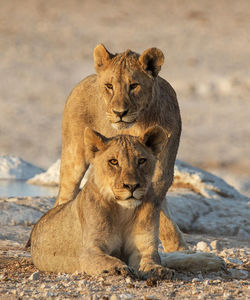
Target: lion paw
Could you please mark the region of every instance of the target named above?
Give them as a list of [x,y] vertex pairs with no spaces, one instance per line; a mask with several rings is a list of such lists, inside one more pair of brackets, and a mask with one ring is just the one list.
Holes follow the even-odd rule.
[[117,266],[112,269],[111,269],[107,271],[105,271],[111,275],[117,275],[126,277],[128,276],[134,278],[136,277],[136,273],[134,269],[133,268],[126,265],[122,265],[124,266]]
[[158,280],[165,279],[173,279],[174,275],[174,271],[165,267],[156,264],[156,265],[149,266],[151,267],[146,269],[148,270],[139,270],[139,277],[144,280],[151,278]]

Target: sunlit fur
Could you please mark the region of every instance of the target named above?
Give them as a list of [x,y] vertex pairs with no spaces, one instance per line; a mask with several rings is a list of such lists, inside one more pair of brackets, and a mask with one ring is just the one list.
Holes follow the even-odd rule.
[[[151,100],[152,90],[154,81],[152,76],[149,76],[141,67],[140,63],[138,63],[138,54],[131,51],[127,51],[117,55],[110,60],[109,69],[100,67],[97,70],[100,76],[98,82],[100,91],[102,94],[102,99],[106,104],[106,116],[114,128],[118,130],[128,128],[135,122],[140,115],[141,111],[150,104]],[[122,111],[127,110],[129,111],[121,118],[114,113],[114,111]],[[107,89],[106,84],[107,82],[111,83],[113,87],[112,89]],[[131,90],[130,85],[136,82],[138,86]],[[138,72],[138,68],[141,68],[141,72]]]
[[[122,136],[112,138],[107,144],[104,152],[97,152],[94,160],[96,166],[93,172],[94,181],[105,198],[117,203],[123,207],[130,208],[134,208],[141,204],[147,191],[150,186],[155,167],[156,159],[152,152],[147,150],[147,148],[140,143],[136,138],[124,135]],[[133,191],[128,190],[124,185],[130,185],[137,184],[140,186]],[[116,159],[119,163],[113,166],[108,162],[112,159]],[[137,161],[141,158],[145,158],[145,163],[140,165]]]
[[[55,206],[65,203],[75,198],[79,192],[80,183],[89,165],[86,153],[86,148],[84,142],[84,127],[90,127],[109,138],[118,134],[128,134],[134,136],[139,136],[148,128],[155,125],[161,126],[169,139],[159,156],[159,160],[156,165],[152,181],[152,186],[154,193],[150,196],[162,203],[162,210],[160,222],[160,238],[166,251],[188,249],[178,227],[171,219],[165,199],[165,195],[173,180],[174,165],[179,143],[181,131],[181,118],[175,91],[169,83],[158,75],[163,64],[164,58],[162,51],[156,48],[150,48],[139,54],[129,50],[116,54],[112,54],[102,45],[98,45],[94,50],[94,62],[96,73],[82,80],[72,91],[65,105],[62,128],[62,148],[59,192]],[[121,117],[113,112],[127,112]]]
[[[137,138],[129,136],[119,136],[109,139],[86,127],[84,134],[84,142],[86,149],[86,154],[92,166],[86,183],[82,190],[75,199],[67,203],[55,207],[46,213],[38,222],[33,229],[31,237],[31,254],[34,265],[41,271],[45,271],[69,273],[82,272],[92,275],[103,273],[130,275],[137,276],[142,279],[158,280],[172,277],[172,271],[161,264],[163,263],[170,267],[179,269],[184,267],[186,271],[193,270],[213,270],[223,268],[223,261],[216,257],[203,255],[195,255],[190,257],[186,254],[182,255],[173,255],[167,256],[161,261],[158,251],[158,233],[161,208],[155,197],[145,197],[145,193],[151,188],[151,182],[155,165],[158,161],[157,157],[165,143],[164,130],[157,126],[148,129]],[[130,183],[130,189],[126,189]]]
[[[150,186],[158,154],[165,141],[162,137],[165,133],[161,127],[154,127],[149,129],[139,138],[128,136],[119,136],[108,139],[89,128],[85,128],[84,141],[86,148],[86,154],[92,166],[86,184],[76,198],[70,202],[57,206],[45,214],[34,227],[31,238],[31,252],[33,262],[38,269],[42,271],[65,272],[69,273],[84,272],[90,275],[95,275],[104,272],[113,274],[117,272],[127,275],[132,273],[142,279],[153,278],[158,279],[171,278],[172,271],[162,266],[158,252],[158,228],[160,213],[160,205],[153,199],[148,199],[144,196]],[[146,163],[137,163],[141,161]]]

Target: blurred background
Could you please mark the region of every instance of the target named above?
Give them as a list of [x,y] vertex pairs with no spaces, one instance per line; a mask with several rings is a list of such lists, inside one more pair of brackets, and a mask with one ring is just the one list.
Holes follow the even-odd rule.
[[37,0],[7,0],[0,3],[0,155],[9,154],[15,155],[46,169],[60,156],[61,146],[61,120],[66,98],[76,83],[86,76],[94,72],[93,63],[93,48],[101,42],[113,53],[130,49],[140,53],[150,47],[158,47],[164,52],[165,62],[160,75],[169,81],[177,93],[183,121],[183,130],[178,158],[198,167],[214,172],[224,178],[244,192],[250,192],[250,62],[249,56],[250,44],[250,0],[244,0],[159,0],[155,1],[143,0],[70,0],[53,0],[49,1]]

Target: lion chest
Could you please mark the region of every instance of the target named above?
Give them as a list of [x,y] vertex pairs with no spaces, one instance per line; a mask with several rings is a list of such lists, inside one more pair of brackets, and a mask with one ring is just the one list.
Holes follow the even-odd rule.
[[127,244],[127,240],[122,239],[121,237],[117,235],[118,236],[114,236],[110,239],[109,248],[109,255],[112,256],[116,257],[120,259],[126,263],[128,263],[129,257],[131,255],[131,251],[129,251],[129,248]]
[[[106,240],[106,248],[108,253],[107,254],[118,258],[126,262],[128,261],[128,257],[130,256],[131,252],[131,246],[129,241],[131,241],[131,225],[132,221],[130,224],[125,224],[122,222],[118,223],[120,224],[113,224],[112,228],[109,232],[109,234]],[[122,218],[119,219],[122,221]]]
[[108,249],[108,254],[112,256],[119,257],[121,255],[122,251],[122,237],[117,234],[113,235],[112,234],[109,238],[107,247]]

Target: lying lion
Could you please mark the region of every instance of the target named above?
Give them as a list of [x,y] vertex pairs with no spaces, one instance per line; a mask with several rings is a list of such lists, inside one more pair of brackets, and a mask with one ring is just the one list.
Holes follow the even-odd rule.
[[[170,278],[172,274],[171,270],[161,265],[161,261],[158,251],[158,233],[161,203],[154,199],[149,199],[144,197],[150,187],[158,155],[164,146],[167,139],[164,130],[159,127],[152,127],[147,130],[138,138],[125,135],[117,136],[109,139],[86,127],[84,134],[84,142],[86,149],[86,155],[92,166],[88,180],[76,199],[53,208],[44,215],[34,227],[31,237],[31,253],[33,261],[36,267],[43,271],[65,272],[69,273],[82,272],[93,275],[105,272],[126,274],[131,272],[143,279],[150,277],[165,278]],[[179,269],[183,264],[188,265],[187,255],[176,260],[172,253],[172,257],[165,257],[165,263],[171,263],[171,267]],[[208,265],[208,261],[214,263],[217,267],[221,267],[221,261],[212,257],[202,257],[203,264]],[[194,259],[190,256],[192,263]]]

